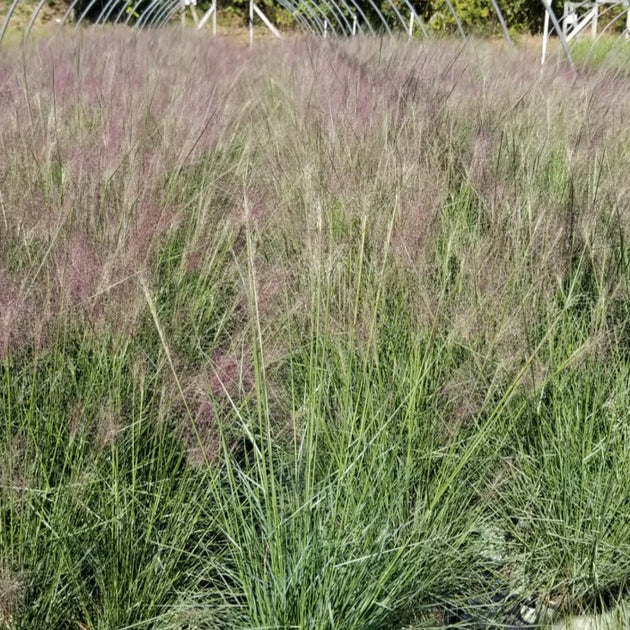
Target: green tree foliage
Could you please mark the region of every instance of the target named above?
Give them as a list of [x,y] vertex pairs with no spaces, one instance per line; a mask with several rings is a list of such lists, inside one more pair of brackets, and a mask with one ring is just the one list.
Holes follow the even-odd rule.
[[[490,0],[451,0],[452,4],[456,11],[460,21],[466,30],[488,33],[496,30],[500,27],[498,19]],[[543,10],[541,0],[497,0],[497,4],[512,32],[532,31],[537,29],[541,21]],[[416,9],[421,17],[436,31],[451,30],[455,27],[455,20],[445,0],[421,0],[417,5]]]

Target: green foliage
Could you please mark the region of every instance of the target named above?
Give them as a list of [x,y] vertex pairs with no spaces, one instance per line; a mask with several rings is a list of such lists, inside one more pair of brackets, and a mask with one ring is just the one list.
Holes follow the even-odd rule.
[[[490,0],[452,0],[452,4],[464,28],[486,34],[498,32],[500,25]],[[498,0],[497,4],[508,26],[513,33],[536,29],[542,18],[543,9],[539,0]],[[455,29],[455,19],[445,0],[426,0],[418,4],[417,11],[429,24],[435,31],[451,30]]]

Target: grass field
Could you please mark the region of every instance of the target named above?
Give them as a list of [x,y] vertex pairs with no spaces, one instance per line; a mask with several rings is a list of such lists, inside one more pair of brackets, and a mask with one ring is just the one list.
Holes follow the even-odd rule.
[[15,629],[262,628],[367,629],[516,627],[524,604],[538,609],[538,619],[613,610],[627,595],[630,572],[630,359],[628,125],[630,82],[620,70],[584,69],[577,78],[561,65],[540,72],[537,53],[443,40],[413,46],[394,40],[315,41],[304,37],[245,48],[221,39],[169,30],[131,34],[124,30],[78,33],[3,52],[0,68],[0,629]]

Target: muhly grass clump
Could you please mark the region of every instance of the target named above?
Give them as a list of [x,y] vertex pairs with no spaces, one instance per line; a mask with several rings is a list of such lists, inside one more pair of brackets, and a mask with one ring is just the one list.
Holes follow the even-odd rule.
[[605,70],[576,77],[561,67],[541,75],[530,53],[443,41],[421,45],[387,40],[320,41],[297,39],[247,50],[223,40],[172,31],[138,33],[110,30],[39,42],[0,61],[0,628],[385,628],[453,626],[498,627],[529,597],[556,614],[609,608],[625,597],[630,571],[630,529],[626,484],[630,471],[628,255],[627,112],[630,82]]

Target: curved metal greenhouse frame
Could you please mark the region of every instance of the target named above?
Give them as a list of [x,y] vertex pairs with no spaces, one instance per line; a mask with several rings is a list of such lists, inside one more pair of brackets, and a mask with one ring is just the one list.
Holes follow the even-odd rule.
[[[369,35],[402,33],[411,38],[416,30],[424,39],[431,36],[431,28],[423,22],[410,0],[386,0],[379,4],[373,0],[277,0],[277,4],[291,14],[300,30],[322,37],[332,36],[348,37],[360,34]],[[202,19],[198,19],[195,0],[150,0],[142,6],[141,15],[136,14],[136,0],[71,0],[62,18],[57,20],[59,29],[90,24],[95,28],[104,24],[126,24],[134,29],[163,26],[190,11],[194,23],[199,29],[206,27],[212,16],[212,32],[216,33],[217,0],[210,0],[211,4]],[[594,48],[600,38],[621,23],[625,23],[625,32],[615,40],[619,43],[630,37],[630,0],[565,0],[563,15],[557,15],[551,7],[551,0],[540,0],[544,24],[542,62],[546,60],[548,43],[551,36],[555,36],[572,66],[570,41],[590,26]],[[26,0],[10,0],[4,15],[0,15],[0,47],[18,11],[18,5]],[[486,0],[488,7],[496,17],[497,25],[507,42],[511,44],[510,25],[501,11],[498,0]],[[257,16],[277,37],[281,35],[253,0],[249,1],[250,43],[253,37],[252,23]],[[30,36],[47,0],[38,0],[25,26],[20,31],[23,42]],[[443,0],[446,10],[462,39],[467,40],[467,34],[452,0]],[[24,12],[20,10],[22,24],[24,20]],[[101,10],[95,16],[95,7]]]

